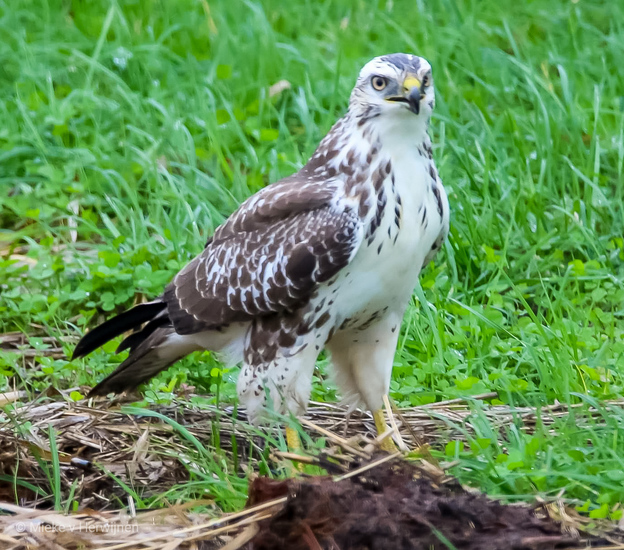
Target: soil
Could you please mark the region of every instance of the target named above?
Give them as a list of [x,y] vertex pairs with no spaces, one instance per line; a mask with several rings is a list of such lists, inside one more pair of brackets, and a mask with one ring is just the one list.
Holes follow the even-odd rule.
[[338,481],[329,476],[314,477],[281,481],[257,478],[250,487],[249,505],[259,504],[277,497],[287,496],[288,500],[281,511],[260,523],[260,532],[245,546],[246,550],[415,550],[445,549],[472,550],[544,550],[575,546],[579,541],[563,533],[559,525],[535,509],[527,506],[506,505],[482,495],[467,492],[456,482],[443,483],[427,477],[415,466],[400,459],[395,459],[353,477]]

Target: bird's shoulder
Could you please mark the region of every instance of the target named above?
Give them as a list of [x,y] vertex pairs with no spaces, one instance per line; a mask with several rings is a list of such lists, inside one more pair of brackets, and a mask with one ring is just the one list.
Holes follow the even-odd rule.
[[361,243],[363,232],[357,208],[350,204],[335,200],[342,194],[337,181],[320,180],[295,174],[265,188],[248,199],[215,233],[202,252],[175,276],[165,292],[169,315],[178,333],[186,334],[281,311],[295,309],[305,303],[316,287],[331,278],[349,263]]
[[244,201],[239,207],[222,225],[217,228],[210,242],[215,242],[242,232],[255,230],[266,225],[271,225],[277,221],[285,220],[302,212],[331,206],[338,217],[343,211],[353,206],[352,201],[343,201],[345,194],[345,188],[349,186],[349,178],[354,174],[348,163],[353,163],[353,158],[346,154],[343,164],[337,164],[335,160],[342,150],[348,147],[350,117],[346,115],[337,121],[321,142],[307,163],[298,171],[263,188]]
[[301,171],[271,184],[255,193],[243,202],[233,214],[220,226],[216,229],[213,238],[209,243],[217,243],[238,234],[258,230],[289,218],[302,212],[314,210],[335,203],[340,191],[340,182],[335,179],[323,179],[306,177]]

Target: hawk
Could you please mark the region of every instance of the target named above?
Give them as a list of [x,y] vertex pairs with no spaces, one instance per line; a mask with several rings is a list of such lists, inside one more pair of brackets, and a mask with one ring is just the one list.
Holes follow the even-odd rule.
[[383,430],[382,398],[388,391],[400,324],[422,268],[439,251],[449,229],[449,205],[432,156],[428,125],[435,104],[431,65],[423,58],[406,54],[393,54],[375,58],[363,66],[350,97],[348,111],[330,130],[305,166],[296,173],[270,185],[249,198],[215,231],[202,252],[176,275],[158,299],[135,306],[87,333],[76,346],[73,358],[85,356],[109,340],[131,330],[116,352],[128,349],[130,353],[114,372],[93,388],[89,395],[102,395],[133,389],[193,351],[206,349],[221,353],[229,363],[242,363],[237,385],[239,398],[252,422],[259,420],[269,400],[275,410],[300,415],[306,411],[316,359],[323,348],[331,353],[335,379],[345,399],[354,406],[363,405],[373,411],[377,430]]

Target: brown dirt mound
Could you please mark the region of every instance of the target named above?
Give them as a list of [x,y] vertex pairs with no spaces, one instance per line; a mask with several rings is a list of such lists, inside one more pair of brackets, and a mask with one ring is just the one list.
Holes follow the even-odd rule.
[[549,514],[563,519],[569,530],[583,525],[571,515],[557,515],[550,509],[508,506],[465,491],[454,481],[422,463],[406,463],[401,457],[384,456],[338,477],[323,476],[277,481],[261,478],[252,482],[249,504],[244,510],[215,517],[213,513],[196,513],[189,508],[203,503],[192,502],[158,510],[137,511],[136,515],[123,511],[96,512],[92,510],[70,515],[0,503],[0,549],[23,550],[42,548],[58,550],[188,550],[300,550],[405,550],[409,549],[506,550],[568,550],[592,547],[596,550],[622,549],[621,532],[612,525],[602,534],[608,541],[586,533],[574,536],[565,534],[560,523],[549,519]]
[[530,507],[505,505],[481,495],[467,492],[456,482],[441,484],[424,476],[417,467],[400,459],[395,459],[338,482],[329,476],[281,481],[258,478],[250,488],[249,504],[253,505],[278,497],[288,496],[288,500],[280,511],[260,523],[260,531],[247,546],[247,550],[396,550],[443,549],[480,550],[540,550],[570,547],[579,542],[578,538],[563,534],[560,525]]

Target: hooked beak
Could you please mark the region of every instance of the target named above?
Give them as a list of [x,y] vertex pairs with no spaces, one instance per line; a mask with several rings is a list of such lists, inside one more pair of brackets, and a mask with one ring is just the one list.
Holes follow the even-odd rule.
[[419,115],[420,107],[420,102],[423,95],[421,89],[422,85],[420,80],[412,75],[408,75],[403,82],[403,95],[388,98],[389,101],[401,102],[406,104],[411,112]]

